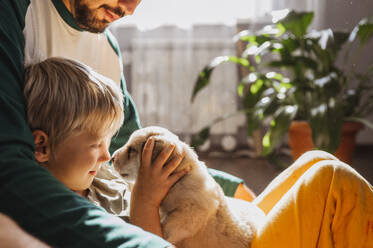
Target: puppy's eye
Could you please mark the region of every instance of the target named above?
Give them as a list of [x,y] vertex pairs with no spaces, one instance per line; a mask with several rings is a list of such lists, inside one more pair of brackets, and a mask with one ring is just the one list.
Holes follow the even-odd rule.
[[137,152],[135,148],[134,150],[134,148],[130,146],[128,149],[127,153],[128,157],[129,160],[131,156],[136,154]]

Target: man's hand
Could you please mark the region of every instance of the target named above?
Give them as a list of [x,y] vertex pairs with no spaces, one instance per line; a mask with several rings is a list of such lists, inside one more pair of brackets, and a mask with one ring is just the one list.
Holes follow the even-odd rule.
[[130,218],[131,223],[139,226],[145,230],[156,234],[162,237],[162,231],[160,223],[159,208],[162,201],[172,186],[183,176],[188,172],[183,170],[175,173],[173,173],[183,159],[184,155],[177,156],[167,163],[166,163],[174,150],[175,146],[171,144],[162,150],[153,163],[152,163],[151,159],[154,146],[154,140],[151,136],[147,141],[142,152],[141,165],[139,171],[138,177],[133,189],[131,201]]

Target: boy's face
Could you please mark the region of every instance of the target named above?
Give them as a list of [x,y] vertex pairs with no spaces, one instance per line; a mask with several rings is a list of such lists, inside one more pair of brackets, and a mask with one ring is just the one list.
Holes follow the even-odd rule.
[[53,156],[50,156],[48,163],[48,168],[54,176],[67,186],[70,189],[74,191],[79,191],[86,190],[91,184],[101,165],[111,159],[108,150],[111,138],[110,136],[102,137],[97,136],[85,131],[83,131],[76,135],[73,135],[67,138],[60,144],[58,146]]

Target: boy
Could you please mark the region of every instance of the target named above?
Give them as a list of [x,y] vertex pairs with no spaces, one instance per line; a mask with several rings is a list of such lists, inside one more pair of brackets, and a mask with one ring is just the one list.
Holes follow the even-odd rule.
[[35,143],[35,158],[39,164],[45,167],[58,179],[70,189],[83,196],[87,196],[89,187],[102,164],[108,161],[110,157],[108,150],[110,139],[123,123],[123,98],[115,83],[94,72],[89,68],[75,61],[56,58],[52,58],[26,68],[25,73],[26,81],[24,91],[27,103],[27,119],[32,131]]
[[[128,202],[127,185],[117,177],[111,167],[103,164],[110,160],[109,147],[111,139],[123,123],[123,97],[119,88],[113,81],[95,72],[90,68],[76,61],[60,58],[50,58],[42,62],[25,68],[25,81],[24,94],[26,99],[27,113],[27,120],[32,131],[35,143],[35,158],[38,163],[49,170],[55,177],[71,190],[104,208],[110,213],[123,217],[128,217]],[[148,179],[146,186],[135,192],[142,200],[142,208],[138,212],[141,217],[148,216],[149,212],[143,213],[148,205],[153,205],[154,200],[160,203],[168,190],[184,173],[176,173],[172,175],[173,169],[165,177]],[[176,168],[182,158],[181,156],[165,164],[171,154],[174,147],[170,146],[165,149],[154,162],[162,166],[170,165],[171,168]],[[146,230],[161,235],[160,230],[153,230],[152,226],[146,225]],[[150,221],[158,228],[160,224],[159,219],[156,217]],[[95,180],[96,173],[101,173],[100,179]],[[154,209],[153,217],[158,215],[158,209]]]

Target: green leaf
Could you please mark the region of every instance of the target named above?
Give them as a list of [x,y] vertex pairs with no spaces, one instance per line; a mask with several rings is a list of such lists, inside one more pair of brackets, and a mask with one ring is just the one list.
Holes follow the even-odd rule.
[[322,49],[322,48],[318,42],[319,41],[314,41],[311,46],[310,45],[307,49],[310,51],[312,51],[318,60],[319,62],[318,68],[320,72],[321,75],[325,75],[324,74],[329,72],[332,66],[333,68],[335,60],[336,57],[332,50]]
[[262,142],[263,148],[263,155],[266,156],[270,154],[276,146],[277,146],[281,143],[283,139],[285,134],[287,133],[291,122],[294,118],[297,112],[298,107],[295,105],[288,105],[280,108],[276,111],[274,119],[272,119],[269,131],[265,135]]
[[245,96],[243,100],[244,106],[245,109],[253,111],[255,110],[253,109],[258,102],[263,96],[263,95],[267,89],[267,87],[264,83],[263,77],[261,74],[260,79],[256,79],[256,81],[250,86],[250,90],[247,91]]
[[286,32],[286,28],[280,23],[277,24],[277,29],[279,30],[278,35],[277,33],[276,37],[280,37],[282,35]]
[[258,93],[262,88],[264,84],[264,80],[263,79],[259,79],[257,80],[256,81],[256,82],[252,84],[250,88],[250,92],[254,95],[258,94]]
[[244,106],[246,109],[250,109],[254,107],[255,105],[259,100],[261,96],[261,92],[264,90],[262,88],[261,91],[257,93],[259,94],[254,94],[249,91],[246,94],[244,98]]
[[325,30],[319,31],[314,31],[307,35],[306,50],[313,52],[317,59],[319,64],[318,69],[320,71],[319,75],[324,75],[329,72],[335,68],[336,59],[342,48],[342,46],[346,41],[348,37],[348,33],[342,32],[334,32],[329,29]]
[[255,37],[254,33],[250,30],[243,30],[241,31],[235,35],[233,36],[232,40],[235,42],[240,41],[238,40],[249,41],[248,39],[254,38],[254,42],[255,41]]
[[280,35],[282,30],[281,30],[275,25],[267,25],[265,26],[260,30],[256,33],[256,35],[269,36],[276,36],[276,37]]
[[330,29],[325,29],[327,30],[316,31],[312,31],[308,34],[306,35],[307,39],[316,40],[322,50],[332,50],[333,54],[337,54],[340,50],[341,49],[343,44],[347,41],[349,34],[345,32],[334,32]]
[[295,62],[292,60],[274,60],[276,61],[272,61],[266,64],[266,66],[276,68],[282,68],[291,67],[295,66]]
[[341,139],[343,122],[344,122],[343,114],[343,110],[341,104],[337,104],[335,99],[331,98],[328,103],[321,103],[317,106],[311,109],[311,116],[309,121],[312,131],[312,137],[315,148],[327,151],[331,153],[334,153],[338,147]]
[[248,111],[247,110],[246,120],[247,132],[248,136],[253,136],[253,132],[258,129],[259,129],[262,123],[262,119],[259,116],[252,112]]
[[191,99],[191,102],[193,102],[198,92],[207,86],[210,82],[210,78],[213,71],[217,66],[221,64],[229,61],[229,56],[221,56],[214,58],[211,62],[211,63],[204,67],[202,71],[200,73],[195,83]]
[[246,76],[243,78],[241,82],[246,84],[249,83],[253,83],[261,76],[257,73],[255,72],[251,72],[253,73],[250,73]]
[[276,97],[276,95],[274,95],[270,96],[262,97],[255,106],[255,110],[256,112],[261,114],[264,117],[274,114],[278,108],[278,100]]
[[261,63],[261,56],[260,55],[256,55],[255,58],[256,63],[259,64]]
[[281,105],[281,103],[277,96],[273,98],[270,102],[268,106],[264,109],[263,114],[265,116],[270,116],[274,114]]
[[250,67],[250,63],[247,59],[234,56],[229,56],[228,59],[228,61],[232,62],[237,64],[248,68]]
[[335,97],[339,94],[341,90],[341,86],[339,80],[338,74],[335,72],[330,72],[329,74],[321,78],[315,79],[314,82],[315,85],[319,91],[320,95],[322,95],[324,99],[329,99],[327,98]]
[[312,69],[313,71],[317,70],[318,65],[316,61],[311,58],[303,56],[294,56],[288,59],[276,60],[270,62],[266,64],[266,66],[276,68],[283,68],[296,69],[297,65],[302,71],[306,68]]
[[208,126],[202,129],[196,134],[192,134],[191,139],[191,146],[195,148],[197,148],[205,143],[208,138],[209,138],[210,134],[210,126]]
[[242,97],[244,92],[244,87],[245,89],[246,84],[242,83],[243,82],[240,82],[237,88],[237,92],[240,97]]
[[255,82],[258,78],[258,77],[257,73],[253,72],[249,74],[242,79],[239,84],[237,90],[239,96],[242,97],[244,93],[244,91],[247,85],[251,83],[255,83]]
[[247,58],[248,56],[252,56],[256,54],[258,50],[258,46],[256,45],[248,45],[247,47],[242,54],[243,59],[244,58]]
[[349,38],[349,42],[352,43],[358,36],[362,45],[366,44],[372,37],[373,35],[373,16],[370,17],[369,17],[362,19],[359,23],[351,32]]
[[373,24],[363,24],[365,25],[361,25],[358,32],[358,36],[360,39],[362,45],[366,44],[372,37],[373,33]]
[[274,23],[278,23],[280,19],[281,20],[284,19],[290,12],[290,10],[286,8],[287,9],[275,10],[271,11],[270,14],[272,17],[272,22]]
[[316,40],[319,44],[321,48],[321,49],[325,50],[327,48],[328,42],[329,44],[334,37],[333,35],[333,31],[331,29],[328,29],[319,31],[314,30],[307,34],[306,37],[308,39]]
[[373,92],[372,92],[366,97],[364,97],[362,104],[361,102],[359,107],[353,112],[353,116],[356,117],[368,116],[372,114],[373,112]]
[[343,103],[342,101],[344,116],[353,116],[356,109],[360,104],[361,97],[361,93],[359,89],[352,89],[348,90],[343,98]]
[[260,46],[256,52],[255,55],[262,55],[264,52],[265,51],[271,46],[271,42],[267,41],[265,42],[261,45]]
[[355,37],[359,37],[361,44],[364,45],[367,41],[371,39],[373,34],[373,16],[369,17],[368,17],[361,20],[358,25],[357,24],[353,30],[352,30],[349,38],[348,39],[348,40],[351,44],[357,38]]
[[243,58],[241,58],[234,56],[219,56],[215,58],[206,66],[204,68],[200,73],[195,83],[191,99],[191,102],[193,102],[198,92],[207,86],[210,82],[210,78],[212,73],[215,68],[223,63],[227,62],[231,62],[250,68],[250,64],[248,60]]
[[328,49],[332,49],[336,55],[341,50],[343,45],[345,44],[348,39],[349,35],[347,32],[335,31],[333,32],[334,36],[334,42],[329,45],[328,48]]
[[240,40],[253,43],[261,44],[265,42],[266,41],[274,39],[270,37],[277,36],[281,33],[281,30],[275,25],[266,25],[266,26],[259,30],[254,32],[250,30],[245,30],[241,31],[233,37],[233,41],[236,42]]
[[275,72],[271,71],[271,72],[266,73],[266,77],[269,79],[275,79],[279,81],[282,81],[284,77],[283,76],[282,74]]
[[279,21],[279,23],[281,23],[285,29],[287,31],[291,33],[295,36],[299,38],[303,37],[307,32],[307,30],[312,21],[314,16],[314,12],[299,12],[291,11],[285,18]]
[[[243,59],[244,58],[246,58],[249,56],[253,56],[257,57],[258,56],[262,56],[270,51],[271,46],[271,42],[270,41],[266,41],[258,47],[257,44],[249,44],[242,54]],[[259,63],[261,62],[256,62]]]
[[371,129],[373,129],[373,123],[368,120],[364,118],[352,117],[348,117],[350,118],[345,118],[345,121],[350,121],[362,123],[363,125]]
[[282,44],[282,49],[279,49],[282,59],[289,59],[289,57],[291,57],[293,52],[300,48],[300,44],[299,40],[292,37],[283,37],[280,41],[281,46]]
[[297,64],[299,64],[304,67],[311,69],[315,71],[317,70],[318,64],[315,60],[309,57],[301,56],[295,56],[294,58]]

